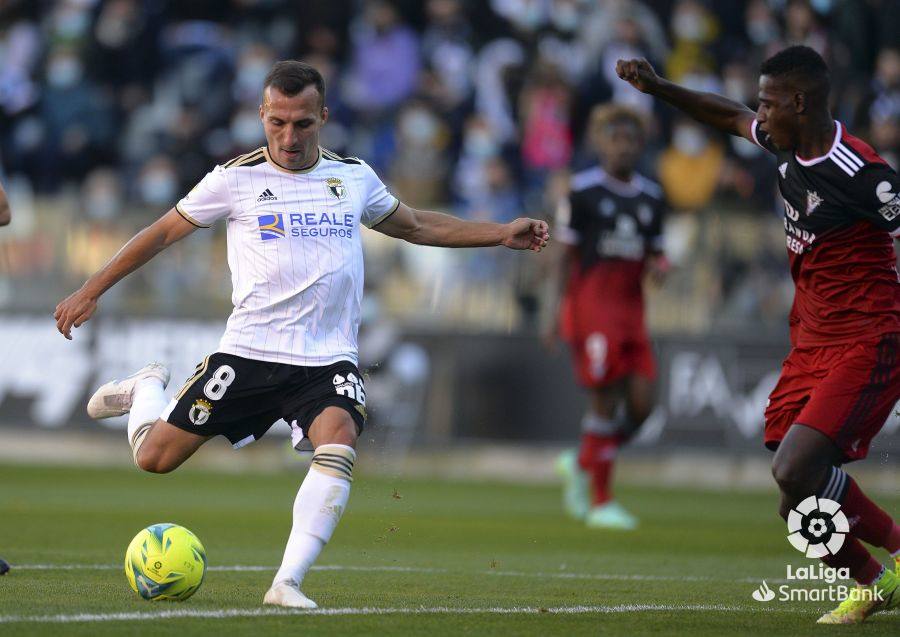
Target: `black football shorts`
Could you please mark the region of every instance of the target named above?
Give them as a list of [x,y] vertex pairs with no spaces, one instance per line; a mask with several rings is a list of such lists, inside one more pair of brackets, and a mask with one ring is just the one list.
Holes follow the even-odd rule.
[[348,361],[340,361],[323,367],[308,367],[253,360],[217,351],[204,359],[167,407],[161,419],[186,431],[204,436],[223,435],[237,448],[261,438],[275,422],[282,418],[294,428],[300,427],[305,437],[313,421],[327,406],[341,407],[352,416],[360,434],[365,424],[366,416],[363,378],[356,365]]

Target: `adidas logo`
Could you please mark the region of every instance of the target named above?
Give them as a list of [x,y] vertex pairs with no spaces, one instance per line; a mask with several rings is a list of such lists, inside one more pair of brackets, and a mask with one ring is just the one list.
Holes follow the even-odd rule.
[[272,193],[270,189],[267,188],[261,193],[257,199],[257,202],[268,201],[272,201],[277,200],[277,197]]

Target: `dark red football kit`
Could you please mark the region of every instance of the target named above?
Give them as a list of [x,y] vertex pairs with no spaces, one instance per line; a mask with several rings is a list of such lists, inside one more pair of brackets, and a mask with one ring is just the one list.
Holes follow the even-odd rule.
[[805,161],[792,152],[779,150],[753,121],[750,132],[751,139],[777,157],[779,188],[785,205],[784,222],[791,273],[796,289],[790,316],[791,349],[766,409],[765,444],[774,450],[793,423],[814,428],[831,438],[850,461],[865,457],[871,441],[883,425],[900,395],[900,375],[898,367],[898,339],[900,335],[900,291],[893,240],[900,232],[900,181],[896,173],[864,142],[849,134],[837,121],[834,141],[827,155]]
[[561,308],[560,324],[563,336],[571,346],[577,378],[586,387],[604,386],[632,374],[655,378],[655,361],[644,321],[643,278],[646,256],[662,249],[662,226],[664,203],[660,187],[637,174],[628,183],[616,179],[596,167],[573,174],[569,196],[558,212],[557,239],[577,249],[578,261],[568,281]]

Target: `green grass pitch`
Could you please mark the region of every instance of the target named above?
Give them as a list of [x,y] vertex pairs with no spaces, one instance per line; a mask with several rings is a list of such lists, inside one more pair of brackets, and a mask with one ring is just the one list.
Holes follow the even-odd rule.
[[[785,526],[777,517],[775,493],[721,493],[686,490],[622,488],[618,497],[643,520],[640,530],[631,533],[593,532],[561,516],[557,490],[551,487],[358,477],[344,519],[303,588],[323,608],[323,615],[267,609],[259,604],[279,561],[290,522],[290,509],[303,472],[241,475],[192,471],[189,467],[167,476],[145,475],[133,469],[58,468],[0,465],[0,554],[14,566],[0,581],[0,635],[230,635],[235,634],[414,635],[736,635],[899,635],[900,615],[892,612],[850,629],[814,626],[817,615],[834,604],[826,602],[755,602],[750,594],[765,578],[773,587],[784,577],[787,562],[800,566],[813,563],[788,546]],[[141,527],[164,520],[184,524],[205,543],[211,568],[200,591],[185,603],[148,603],[129,590],[121,566],[126,544]],[[879,499],[894,515],[900,511],[900,497]]]

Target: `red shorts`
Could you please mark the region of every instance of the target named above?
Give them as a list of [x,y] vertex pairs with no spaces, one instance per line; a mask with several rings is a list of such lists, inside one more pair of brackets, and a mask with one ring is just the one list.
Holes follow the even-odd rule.
[[562,336],[569,343],[578,382],[585,387],[600,387],[609,385],[629,375],[638,375],[651,380],[656,377],[656,365],[651,344],[644,326],[642,307],[632,308],[623,302],[611,312],[610,301],[595,293],[590,285],[573,286],[563,299],[560,310],[560,321]]
[[900,395],[900,375],[898,371],[898,334],[888,334],[872,340],[832,346],[793,348],[784,362],[781,376],[769,399],[765,414],[765,443],[768,448],[775,450],[792,424],[801,424],[817,430],[827,436],[844,452],[846,462],[866,457],[871,441],[884,425]]
[[630,375],[637,375],[653,380],[656,374],[656,366],[651,344],[643,330],[628,336],[608,334],[598,330],[570,340],[575,370],[579,383],[587,387],[596,387],[608,385]]

